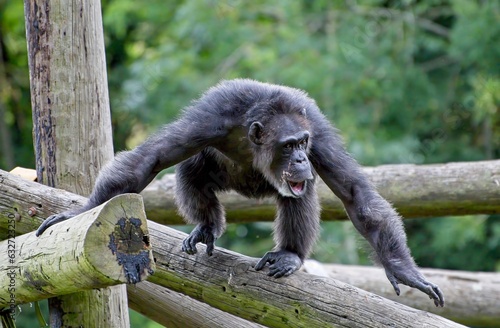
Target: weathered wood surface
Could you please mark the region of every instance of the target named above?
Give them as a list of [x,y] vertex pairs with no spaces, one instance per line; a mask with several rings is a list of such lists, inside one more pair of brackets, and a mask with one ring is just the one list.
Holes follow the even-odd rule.
[[[89,196],[100,168],[113,157],[112,137],[103,28],[100,0],[81,1],[51,0],[24,0],[33,120],[33,134],[38,182],[71,191],[81,195]],[[49,300],[50,325],[55,328],[65,326],[78,326],[93,327],[112,326],[126,328],[130,326],[128,312],[125,286],[114,286],[107,289],[96,289]]]
[[82,206],[86,200],[85,197],[60,189],[52,188],[35,182],[29,181],[5,171],[0,170],[0,240],[6,239],[8,235],[8,221],[13,217],[16,221],[16,235],[19,235],[30,232],[38,228],[42,221],[49,216],[55,214],[62,212],[67,209]]
[[414,289],[401,285],[401,295],[397,296],[388,281],[383,269],[375,267],[331,264],[324,264],[311,260],[307,260],[304,266],[305,270],[310,273],[333,278],[384,297],[412,307],[434,313],[468,326],[483,327],[498,327],[500,322],[500,273],[452,271],[454,270],[422,269],[422,273],[431,281],[439,286],[445,295],[446,303],[445,308],[437,308],[429,300],[427,296]]
[[[18,235],[32,231],[39,226],[43,218],[62,211],[69,207],[83,204],[86,198],[72,193],[28,181],[4,171],[0,171],[0,240],[7,238],[9,232],[8,223],[11,219],[16,220],[15,233]],[[129,292],[134,298],[129,300],[129,306],[135,310],[169,327],[214,327],[215,318],[221,318],[217,326],[224,327],[260,327],[262,326],[226,313],[181,294],[156,285],[145,289],[144,284],[139,283],[134,287],[128,288]]]
[[212,257],[206,256],[204,245],[199,245],[197,256],[190,256],[180,251],[180,245],[186,234],[154,222],[148,222],[157,268],[155,274],[147,278],[150,282],[184,294],[239,317],[270,327],[325,327],[325,325],[340,327],[462,327],[463,326],[436,315],[411,308],[330,278],[315,276],[300,271],[288,277],[277,279],[267,276],[266,271],[258,272],[253,269],[258,259],[252,258],[216,247]]
[[0,242],[0,286],[9,287],[0,289],[0,309],[13,301],[20,304],[81,291],[126,283],[137,283],[143,280],[154,271],[155,266],[150,244],[145,215],[141,196],[134,194],[125,194],[116,197],[102,205],[75,218],[52,226],[39,237],[33,232],[5,240]]
[[263,328],[264,326],[240,318],[205,304],[190,297],[173,291],[147,281],[144,281],[135,285],[128,285],[127,289],[130,308],[165,326],[171,328],[184,328],[188,327],[205,328]]
[[113,158],[112,134],[101,11],[101,1],[91,0],[69,4],[67,0],[25,0],[26,33],[27,37],[32,111],[34,128],[33,132],[38,182],[70,191],[82,195],[89,195],[101,166]]
[[[429,165],[387,165],[376,167],[367,167],[363,169],[382,196],[392,203],[403,217],[408,218],[452,215],[483,214],[500,213],[500,159],[491,161],[467,162]],[[159,180],[155,181],[142,192],[148,218],[160,223],[167,224],[182,223],[182,219],[177,214],[174,202],[175,190],[175,175],[166,175]],[[250,200],[233,192],[223,194],[219,198],[226,209],[228,221],[237,223],[263,221],[270,221],[274,219],[275,211],[275,200],[271,198],[265,198],[261,200]],[[339,199],[335,197],[329,188],[320,180],[318,184],[318,192],[322,209],[322,221],[335,220],[347,218],[343,207]]]
[[[85,198],[71,193],[30,182],[8,173],[0,170],[0,239],[5,239],[7,235],[7,221],[9,217],[17,218],[16,225],[16,230],[18,234],[31,231],[37,227],[43,218],[55,213],[62,211],[68,207],[81,205],[85,200]],[[447,311],[450,311],[450,317],[456,318],[460,317],[460,306],[456,310],[453,304],[453,296],[451,293],[448,300],[448,292],[446,289],[447,303],[442,314],[446,315]],[[388,295],[392,295],[392,290],[390,285],[385,283],[386,277],[381,277],[384,283],[380,284],[376,281],[374,284],[388,290]],[[473,309],[480,307],[491,298],[491,294],[483,294],[487,299],[481,301],[475,304]],[[461,295],[466,295],[473,292],[468,288],[464,290],[460,288],[455,291]],[[421,295],[415,291],[411,295],[420,296],[424,305],[427,300],[423,294]],[[474,295],[481,295],[479,291],[474,290]],[[399,297],[397,300],[401,302],[403,298]],[[464,296],[464,302],[469,299]],[[489,314],[485,312],[488,321]],[[433,305],[430,301],[428,306]]]

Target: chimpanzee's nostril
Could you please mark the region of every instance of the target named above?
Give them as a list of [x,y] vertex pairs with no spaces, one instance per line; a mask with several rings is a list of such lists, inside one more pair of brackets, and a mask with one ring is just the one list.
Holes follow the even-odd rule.
[[299,156],[297,156],[295,160],[296,163],[300,164],[306,161],[307,160],[305,156],[301,155]]

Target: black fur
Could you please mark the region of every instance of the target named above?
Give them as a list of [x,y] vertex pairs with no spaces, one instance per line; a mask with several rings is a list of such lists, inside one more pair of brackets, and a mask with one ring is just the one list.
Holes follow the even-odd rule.
[[116,195],[127,192],[139,192],[163,169],[178,164],[176,201],[180,212],[188,223],[198,224],[182,245],[182,249],[189,254],[197,253],[196,244],[202,242],[207,244],[207,254],[212,255],[215,241],[225,231],[225,212],[215,194],[227,190],[234,190],[248,197],[276,196],[278,208],[274,232],[276,248],[264,256],[255,267],[259,271],[269,262],[271,275],[277,277],[286,276],[299,269],[303,261],[310,253],[318,235],[320,209],[314,183],[319,175],[344,204],[347,212],[355,227],[368,241],[374,250],[377,261],[384,266],[388,278],[399,295],[398,282],[417,288],[430,296],[438,307],[444,305],[444,296],[437,286],[425,280],[411,257],[401,219],[389,203],[380,196],[369,182],[354,159],[346,152],[338,133],[321,113],[314,101],[301,90],[242,79],[223,82],[207,91],[203,96],[185,109],[178,120],[166,126],[134,150],[121,153],[102,170],[87,204],[83,208],[49,217],[36,232],[38,236],[50,226],[96,206]]

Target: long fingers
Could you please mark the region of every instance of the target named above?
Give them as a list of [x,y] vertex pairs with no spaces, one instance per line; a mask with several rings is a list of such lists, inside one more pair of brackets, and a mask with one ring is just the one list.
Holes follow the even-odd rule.
[[269,271],[268,276],[271,276],[275,278],[279,278],[284,276],[288,276],[290,275],[297,270],[295,267],[291,266],[284,266],[286,267],[276,265],[272,265],[269,267]]
[[51,226],[55,224],[66,220],[70,217],[67,216],[62,213],[61,214],[53,215],[44,220],[38,229],[37,229],[36,234],[37,238],[39,236],[47,229]]
[[426,281],[420,283],[416,286],[415,287],[428,295],[430,299],[433,299],[436,307],[440,307],[439,306],[443,307],[445,302],[443,293],[442,292],[437,285],[431,283]]
[[206,244],[206,253],[211,256],[215,247],[215,237],[210,233],[205,233],[205,234],[198,229],[195,229],[187,238],[183,240],[181,250],[189,255],[193,255],[197,253],[197,249],[196,244],[202,242]]
[[399,281],[398,283],[397,277],[396,279],[393,275],[389,276],[388,277],[388,278],[393,287],[395,291],[398,296],[400,295],[400,289],[398,285]]
[[198,242],[197,238],[194,237],[194,236],[190,236],[183,240],[182,245],[182,251],[190,255],[193,255],[197,253],[197,250],[196,245]]
[[215,238],[211,237],[213,238],[208,238],[210,239],[205,242],[206,244],[206,252],[208,256],[212,256],[214,248],[215,248]]
[[256,271],[258,271],[264,268],[267,263],[267,262],[272,263],[275,261],[272,258],[272,253],[268,252],[259,260],[259,261],[254,267]]
[[436,307],[443,307],[445,302],[444,296],[442,292],[438,286],[432,283],[427,281],[422,275],[420,275],[412,281],[407,281],[403,282],[398,280],[398,279],[391,275],[392,276],[388,276],[389,280],[393,286],[398,296],[400,295],[400,290],[397,283],[403,283],[411,287],[416,288],[429,296],[429,298],[433,300]]

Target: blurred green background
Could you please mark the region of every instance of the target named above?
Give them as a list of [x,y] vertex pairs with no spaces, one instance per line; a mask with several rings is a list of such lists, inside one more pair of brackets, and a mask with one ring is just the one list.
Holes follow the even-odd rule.
[[[437,163],[494,159],[500,157],[500,1],[455,0],[387,1],[372,0],[346,1],[319,0],[315,1],[171,0],[116,0],[102,2],[115,151],[132,148],[160,125],[174,119],[182,108],[208,88],[222,79],[241,77],[288,85],[306,90],[343,134],[349,151],[364,165],[378,165],[388,163]],[[34,167],[29,77],[22,1],[0,1],[0,169],[9,170],[15,166]],[[500,271],[500,215],[405,220],[409,244],[416,261],[420,266],[477,271]],[[313,257],[324,262],[370,264],[365,247],[349,222],[323,223],[322,235]],[[258,258],[272,247],[271,222],[231,226],[217,244]],[[34,323],[28,304],[18,316],[18,327],[32,327]],[[155,327],[140,316],[132,313],[132,327]]]

